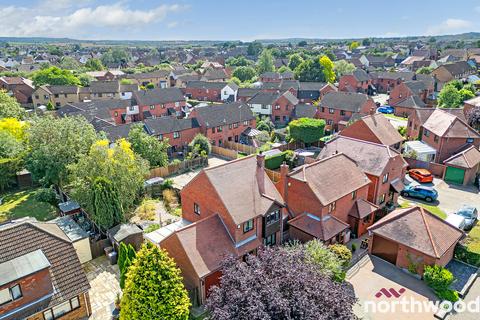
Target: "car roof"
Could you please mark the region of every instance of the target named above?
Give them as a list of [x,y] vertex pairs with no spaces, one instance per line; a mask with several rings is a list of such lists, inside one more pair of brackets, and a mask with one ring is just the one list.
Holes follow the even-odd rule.
[[414,168],[416,169],[412,169],[412,171],[415,171],[421,174],[427,174],[425,175],[431,174],[431,172],[425,169],[419,168]]
[[428,191],[433,191],[435,190],[431,187],[418,185],[413,187],[415,187],[415,188]]
[[476,209],[476,207],[469,205],[464,205],[458,210],[461,211],[465,211],[474,212]]

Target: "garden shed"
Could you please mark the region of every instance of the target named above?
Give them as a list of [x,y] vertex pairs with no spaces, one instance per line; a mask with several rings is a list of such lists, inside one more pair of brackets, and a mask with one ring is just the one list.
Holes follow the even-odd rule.
[[139,250],[143,242],[143,231],[135,224],[127,223],[125,224],[120,224],[112,228],[107,231],[107,236],[112,243],[113,246],[117,251],[121,241],[126,245],[130,244],[137,250]]
[[404,144],[405,150],[404,154],[407,154],[413,151],[416,153],[416,160],[422,160],[420,161],[430,162],[434,161],[436,154],[436,149],[433,148],[427,144],[421,141],[409,141]]

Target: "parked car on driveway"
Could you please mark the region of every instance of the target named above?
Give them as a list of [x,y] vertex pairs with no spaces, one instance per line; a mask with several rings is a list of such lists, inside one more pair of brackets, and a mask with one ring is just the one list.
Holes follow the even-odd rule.
[[433,182],[433,176],[429,170],[423,169],[415,168],[417,169],[412,169],[408,172],[410,177],[421,183],[429,183]]
[[434,189],[430,187],[422,186],[418,185],[416,186],[408,185],[402,190],[401,195],[404,197],[409,197],[421,199],[430,202],[437,200],[438,196],[438,192]]
[[377,112],[385,114],[393,114],[394,112],[394,108],[390,106],[386,105],[382,106],[381,105],[378,109],[377,107]]
[[474,226],[476,221],[478,217],[478,212],[477,208],[474,207],[469,205],[465,205],[455,214],[461,216],[465,219],[465,229],[470,229]]
[[465,218],[459,215],[455,214],[449,214],[445,220],[445,221],[451,225],[456,227],[459,229],[464,230],[466,226],[466,223]]

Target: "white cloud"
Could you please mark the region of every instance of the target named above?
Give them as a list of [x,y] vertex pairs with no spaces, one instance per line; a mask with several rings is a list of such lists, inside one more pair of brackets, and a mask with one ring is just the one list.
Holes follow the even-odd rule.
[[180,24],[179,23],[178,21],[174,21],[172,22],[171,22],[167,24],[167,28],[171,29],[176,27]]
[[[128,31],[129,28],[136,28],[163,21],[169,14],[186,10],[187,6],[175,4],[169,5],[161,5],[151,9],[145,10],[137,10],[131,9],[123,3],[118,3],[110,5],[101,5],[94,7],[90,7],[74,8],[70,10],[55,11],[47,10],[44,3],[34,8],[30,8],[11,6],[0,9],[0,21],[2,21],[2,28],[0,31],[0,35],[5,36],[39,36],[68,37],[87,37],[93,33],[98,34],[112,29]],[[72,0],[61,0],[61,6],[66,9],[76,5]]]
[[474,25],[471,21],[460,19],[449,18],[437,25],[431,26],[426,30],[426,35],[438,35],[455,33],[468,31]]

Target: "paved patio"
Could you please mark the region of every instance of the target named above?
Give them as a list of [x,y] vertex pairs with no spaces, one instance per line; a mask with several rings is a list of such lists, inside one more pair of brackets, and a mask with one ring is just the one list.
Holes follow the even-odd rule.
[[[417,279],[410,275],[405,273],[393,265],[373,256],[366,256],[359,262],[359,266],[355,272],[347,274],[347,281],[352,284],[357,298],[359,299],[358,304],[355,308],[356,314],[362,319],[391,319],[400,320],[404,319],[413,320],[427,320],[434,319],[433,311],[427,312],[414,312],[410,313],[402,312],[402,305],[397,305],[395,311],[382,309],[382,305],[390,305],[398,303],[404,299],[409,302],[412,298],[417,303],[422,303],[430,301],[434,302],[438,300],[432,291],[427,287],[423,281]],[[398,292],[398,298],[391,294],[392,290]],[[374,312],[374,307],[379,308]]]
[[86,263],[85,263],[83,267],[92,289],[89,292],[92,310],[92,315],[89,319],[96,320],[100,320],[111,319],[111,315],[114,308],[114,302],[117,293],[121,292],[119,284],[119,272],[118,265],[111,266],[106,256],[102,256]]
[[[171,177],[168,177],[173,180],[174,186],[176,188],[180,189],[180,190],[198,174],[203,168],[197,168],[197,169],[175,176]],[[214,156],[209,156],[208,163],[208,168],[211,167],[217,166],[224,163],[228,162],[227,160]]]

